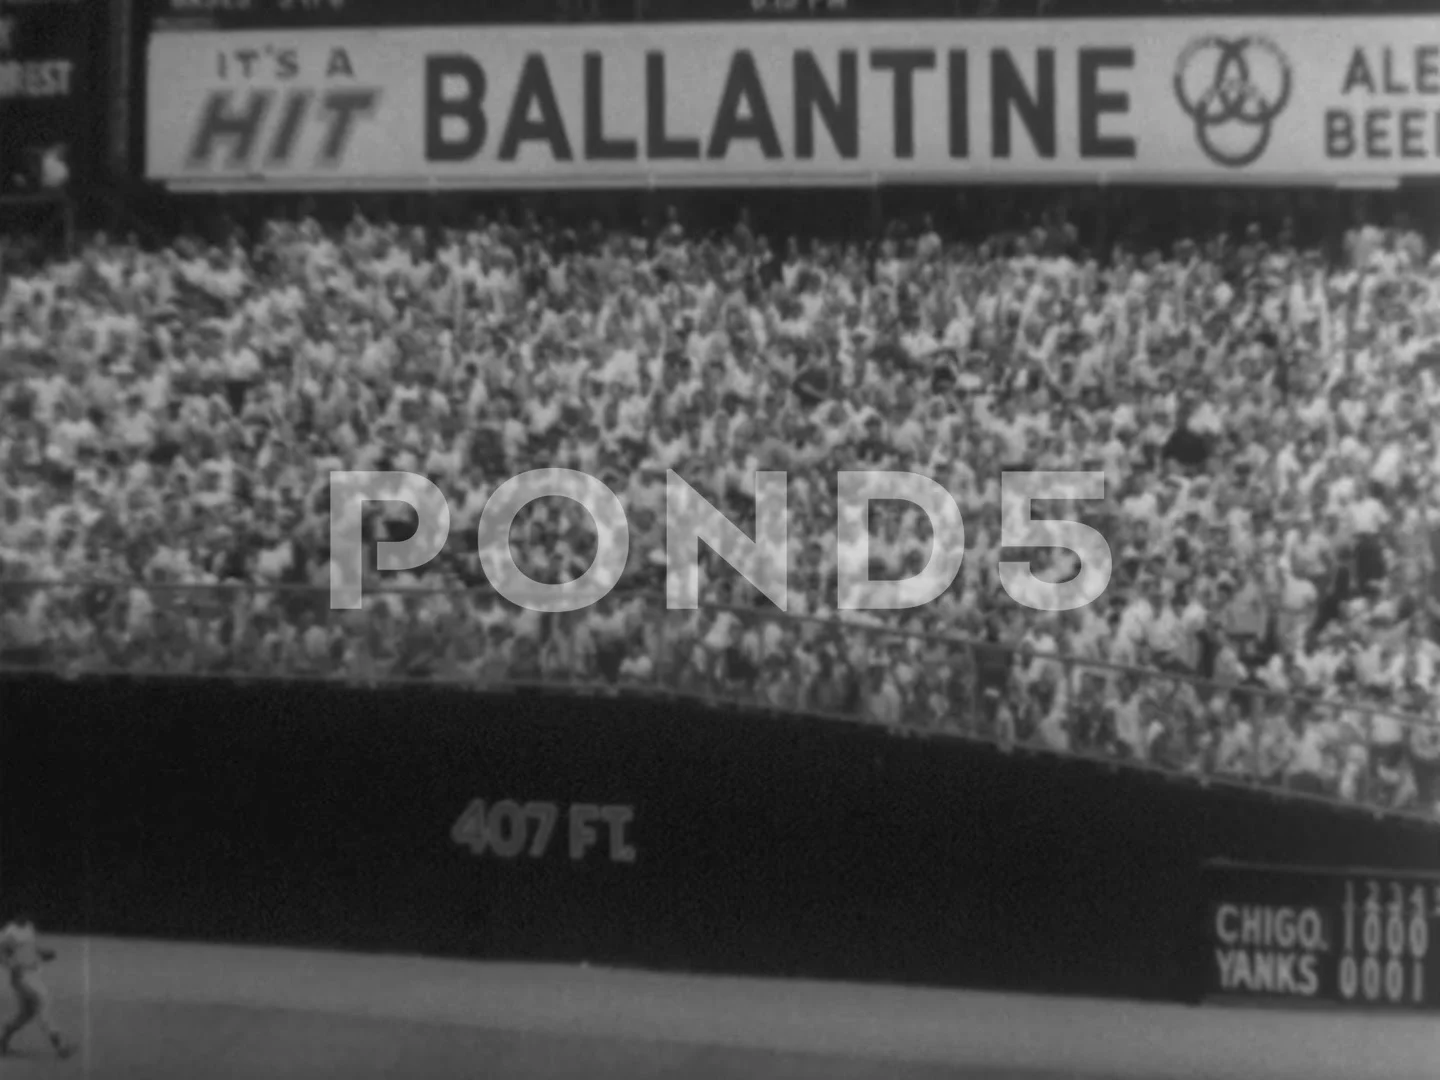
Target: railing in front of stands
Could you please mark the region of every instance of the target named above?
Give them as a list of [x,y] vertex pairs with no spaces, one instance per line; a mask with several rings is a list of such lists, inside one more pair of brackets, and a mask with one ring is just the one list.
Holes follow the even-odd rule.
[[1252,686],[1225,686],[1189,676],[1029,653],[1014,647],[890,628],[875,621],[824,619],[721,606],[671,611],[655,593],[616,591],[592,608],[572,613],[535,613],[514,608],[488,590],[371,588],[361,611],[332,610],[327,589],[284,585],[0,581],[0,671],[325,680],[365,685],[441,681],[479,687],[564,685],[596,693],[632,690],[711,699],[719,703],[872,722],[907,732],[958,736],[1165,772],[1202,782],[1254,786],[1374,811],[1440,818],[1440,753],[1440,724],[1347,703],[1306,699]]

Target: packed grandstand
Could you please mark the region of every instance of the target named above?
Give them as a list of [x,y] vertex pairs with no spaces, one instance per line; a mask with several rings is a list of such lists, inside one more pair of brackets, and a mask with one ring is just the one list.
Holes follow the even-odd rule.
[[[1120,250],[1095,259],[1061,226],[960,243],[921,219],[872,245],[765,235],[744,225],[704,233],[672,213],[664,228],[568,227],[523,214],[476,217],[461,227],[274,216],[249,232],[147,245],[92,235],[71,254],[36,257],[10,244],[0,307],[0,660],[13,667],[178,673],[642,686],[1138,763],[1392,810],[1440,814],[1440,651],[1433,591],[1440,491],[1440,260],[1414,230],[1358,228],[1333,252],[1302,249],[1282,227],[1200,235],[1164,251]],[[497,484],[528,469],[555,466],[597,475],[620,496],[630,520],[630,565],[598,606],[568,615],[518,611],[488,589],[475,550],[477,516]],[[920,471],[952,491],[964,515],[967,550],[959,577],[938,601],[899,613],[836,610],[835,474],[860,468]],[[1115,573],[1100,601],[1056,615],[1018,606],[998,584],[1001,471],[1013,469],[1104,470],[1105,500],[1045,505],[1044,516],[1089,522],[1109,540]],[[789,472],[790,607],[785,614],[705,551],[700,611],[666,611],[663,580],[665,474],[672,469],[749,531],[756,469]],[[453,523],[443,554],[411,573],[376,574],[372,548],[363,610],[330,610],[329,473],[364,469],[422,473],[448,495]],[[537,580],[570,581],[591,564],[596,528],[579,504],[551,497],[524,510],[510,541],[518,565]],[[933,537],[916,507],[886,501],[872,508],[871,574],[905,578],[926,562]],[[413,511],[392,502],[369,507],[367,538],[401,540],[417,528]],[[1076,573],[1069,551],[1005,549],[1054,582]]]

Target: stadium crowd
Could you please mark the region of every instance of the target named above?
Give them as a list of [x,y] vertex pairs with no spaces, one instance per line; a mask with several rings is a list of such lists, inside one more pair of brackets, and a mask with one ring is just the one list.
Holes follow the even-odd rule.
[[[290,219],[214,246],[189,236],[155,250],[97,235],[72,257],[8,266],[0,296],[0,660],[77,671],[116,667],[185,672],[654,683],[675,689],[1129,759],[1402,809],[1440,810],[1440,667],[1432,545],[1440,526],[1440,263],[1415,233],[1367,228],[1351,234],[1343,260],[1299,249],[1283,234],[1213,235],[1160,252],[1087,257],[1062,228],[956,244],[924,224],[867,246],[817,241],[770,242],[742,224],[723,235],[690,236],[676,217],[654,235],[503,219],[432,230],[356,219],[342,230]],[[518,612],[487,591],[474,544],[479,513],[497,484],[530,468],[555,466],[590,472],[618,493],[630,519],[630,562],[614,593],[585,613]],[[964,513],[966,554],[959,578],[938,601],[904,612],[841,611],[835,589],[835,474],[861,468],[920,471],[951,490]],[[1108,539],[1114,577],[1100,601],[1059,615],[1024,608],[999,586],[1002,470],[1104,470],[1104,501],[1043,503],[1037,513],[1089,523]],[[330,611],[329,474],[333,470],[393,470],[428,475],[449,498],[453,525],[442,555],[412,573],[373,573],[363,611]],[[789,471],[790,610],[783,616],[705,552],[700,611],[664,611],[664,480],[671,469],[749,530],[757,468]],[[521,514],[510,542],[518,565],[537,580],[568,581],[588,568],[595,527],[577,503],[546,498]],[[869,557],[875,577],[904,578],[925,564],[933,535],[913,506],[875,504]],[[402,539],[416,528],[413,512],[388,502],[367,513],[368,539]],[[1040,577],[1064,582],[1079,570],[1068,550],[1026,551]]]

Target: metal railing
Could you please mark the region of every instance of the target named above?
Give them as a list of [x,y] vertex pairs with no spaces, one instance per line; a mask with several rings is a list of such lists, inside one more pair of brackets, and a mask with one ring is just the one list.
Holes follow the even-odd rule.
[[819,715],[887,726],[901,733],[972,738],[1019,752],[1053,753],[1216,784],[1266,788],[1293,797],[1440,822],[1440,760],[1440,724],[1343,702],[1312,700],[1252,686],[1224,685],[1185,675],[1036,654],[1015,647],[890,628],[875,621],[811,618],[758,609],[711,606],[691,611],[666,610],[663,595],[618,590],[585,611],[557,614],[521,611],[486,589],[371,588],[360,611],[331,610],[328,589],[283,585],[0,581],[0,671],[338,681],[358,685],[424,682],[488,689],[523,686],[566,687],[579,692],[665,694],[734,706]]

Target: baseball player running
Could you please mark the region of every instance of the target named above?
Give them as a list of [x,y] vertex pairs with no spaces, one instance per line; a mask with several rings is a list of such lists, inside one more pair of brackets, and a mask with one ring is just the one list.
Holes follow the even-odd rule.
[[49,1014],[49,995],[39,975],[41,965],[55,959],[55,952],[39,945],[33,921],[26,914],[21,913],[0,931],[0,967],[6,971],[18,1003],[18,1012],[0,1032],[0,1056],[7,1054],[14,1036],[32,1022],[36,1022],[59,1057],[67,1058],[74,1052],[51,1022]]

